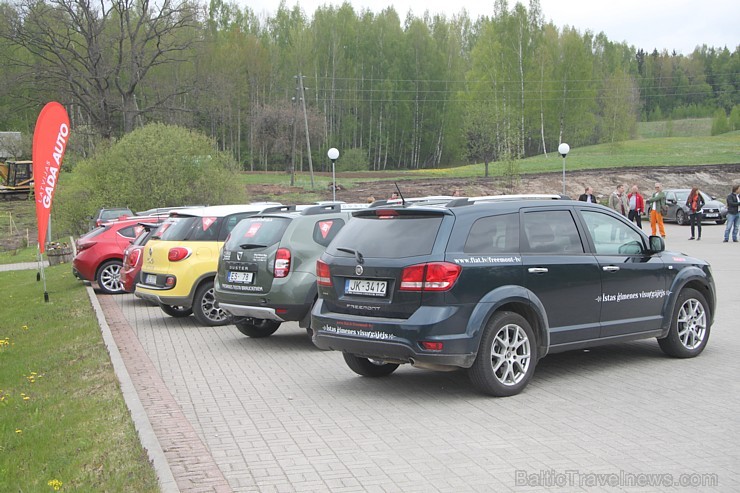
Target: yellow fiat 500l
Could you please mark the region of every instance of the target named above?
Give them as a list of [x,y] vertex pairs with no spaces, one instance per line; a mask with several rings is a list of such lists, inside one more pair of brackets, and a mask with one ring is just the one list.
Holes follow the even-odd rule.
[[263,202],[244,205],[214,206],[179,210],[172,213],[147,244],[144,250],[140,282],[136,285],[135,295],[158,304],[166,314],[175,317],[189,316],[191,312],[200,323],[209,326],[223,325],[230,322],[230,316],[220,308],[214,297],[213,281],[217,271],[219,253],[226,238],[239,221],[255,214],[280,208],[280,204]]

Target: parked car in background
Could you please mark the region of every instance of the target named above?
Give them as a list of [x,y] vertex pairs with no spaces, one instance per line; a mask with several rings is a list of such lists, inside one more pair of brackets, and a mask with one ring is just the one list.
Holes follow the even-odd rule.
[[600,205],[561,199],[541,200],[494,197],[477,200],[458,199],[444,206],[383,206],[356,212],[317,261],[318,300],[312,311],[313,342],[318,348],[341,351],[348,368],[364,377],[388,376],[404,363],[432,370],[466,369],[475,388],[496,397],[520,393],[531,379],[539,359],[548,354],[610,343],[655,337],[665,354],[683,359],[700,355],[707,343],[715,311],[716,293],[710,266],[704,261],[679,253],[666,251],[662,237],[646,235],[624,217]]
[[315,262],[331,241],[351,218],[351,211],[366,208],[367,204],[329,203],[304,207],[288,206],[278,211],[257,215],[244,219],[234,228],[226,242],[218,264],[218,271],[214,285],[215,297],[222,309],[233,315],[233,322],[242,334],[255,338],[271,336],[285,321],[297,321],[300,327],[310,328],[310,310],[317,298]]
[[[689,207],[685,205],[691,190],[687,189],[665,189],[666,199],[668,210],[667,214],[663,217],[664,221],[675,222],[681,225],[689,225]],[[724,203],[710,196],[701,190],[700,192],[705,202],[702,208],[702,221],[712,221],[722,225],[726,222],[727,208]]]
[[96,282],[100,290],[107,294],[116,294],[123,293],[124,289],[121,280],[121,270],[123,262],[124,251],[144,228],[139,223],[143,221],[152,222],[160,221],[162,218],[152,217],[147,218],[135,217],[116,221],[106,222],[78,238],[76,242],[76,248],[77,252],[72,262],[73,274],[80,279]]
[[127,207],[117,207],[113,208],[100,208],[91,218],[90,216],[89,229],[91,230],[103,224],[103,223],[127,218],[134,216],[134,213]]
[[214,295],[214,278],[216,274],[220,249],[229,233],[243,219],[281,205],[273,202],[263,202],[244,205],[230,205],[185,209],[171,212],[164,225],[158,229],[156,234],[150,237],[144,250],[140,280],[135,289],[135,295],[158,304],[165,313],[174,317],[188,316],[191,312],[200,323],[209,327],[230,323],[231,316],[221,309]]
[[149,239],[154,233],[163,223],[153,223],[139,222],[143,229],[124,251],[123,262],[121,273],[121,281],[125,292],[133,293],[139,280],[142,262],[142,256],[143,249]]
[[179,206],[163,207],[153,208],[141,211],[136,212],[136,215],[141,216],[166,215],[169,215],[170,212],[185,209],[204,207],[207,207],[204,205],[193,205],[191,206]]

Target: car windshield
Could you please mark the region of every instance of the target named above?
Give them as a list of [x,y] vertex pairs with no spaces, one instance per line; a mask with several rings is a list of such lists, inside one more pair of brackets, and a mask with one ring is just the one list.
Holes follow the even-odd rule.
[[103,221],[109,221],[117,219],[120,217],[128,217],[134,214],[128,209],[115,209],[113,210],[108,210],[102,211],[100,219]]
[[400,215],[391,218],[387,217],[363,216],[356,217],[349,221],[330,245],[329,250],[332,255],[339,256],[345,256],[352,255],[345,250],[356,250],[365,257],[388,258],[400,258],[430,254],[442,221],[442,216],[438,215],[430,216]]
[[188,216],[182,216],[178,217],[171,217],[165,223],[170,225],[166,228],[162,227],[157,231],[157,235],[161,240],[170,241],[217,241],[218,237],[218,233],[222,218],[212,217]]
[[257,217],[241,220],[232,231],[225,245],[225,250],[234,250],[265,247],[272,245],[280,241],[291,220],[287,218],[275,217]]

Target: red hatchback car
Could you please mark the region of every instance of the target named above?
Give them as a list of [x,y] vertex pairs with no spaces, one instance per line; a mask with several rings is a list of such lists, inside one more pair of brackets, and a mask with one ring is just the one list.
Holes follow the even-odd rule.
[[142,254],[144,247],[150,238],[162,223],[155,223],[139,222],[143,230],[129,245],[124,251],[123,264],[120,277],[125,292],[133,293],[139,280],[142,264]]
[[140,222],[154,223],[159,222],[164,218],[158,217],[135,217],[102,224],[79,238],[76,242],[77,252],[72,262],[73,274],[79,279],[97,282],[101,291],[107,294],[116,294],[123,293],[124,289],[121,280],[121,270],[123,262],[124,251],[131,243],[144,229]]

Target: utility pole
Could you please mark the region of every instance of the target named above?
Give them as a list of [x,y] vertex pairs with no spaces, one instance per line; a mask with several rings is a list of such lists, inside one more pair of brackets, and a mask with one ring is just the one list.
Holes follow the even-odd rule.
[[304,120],[306,137],[308,156],[309,168],[312,190],[314,187],[314,180],[312,163],[311,148],[310,144],[309,131],[305,98],[305,88],[303,82],[304,77],[300,72],[297,78],[299,82],[300,94],[304,116]]
[[[295,183],[295,158],[296,136],[296,105],[297,101],[296,97],[292,97],[292,139],[291,162],[291,175],[290,182],[291,188]],[[298,89],[296,86],[296,92]]]

